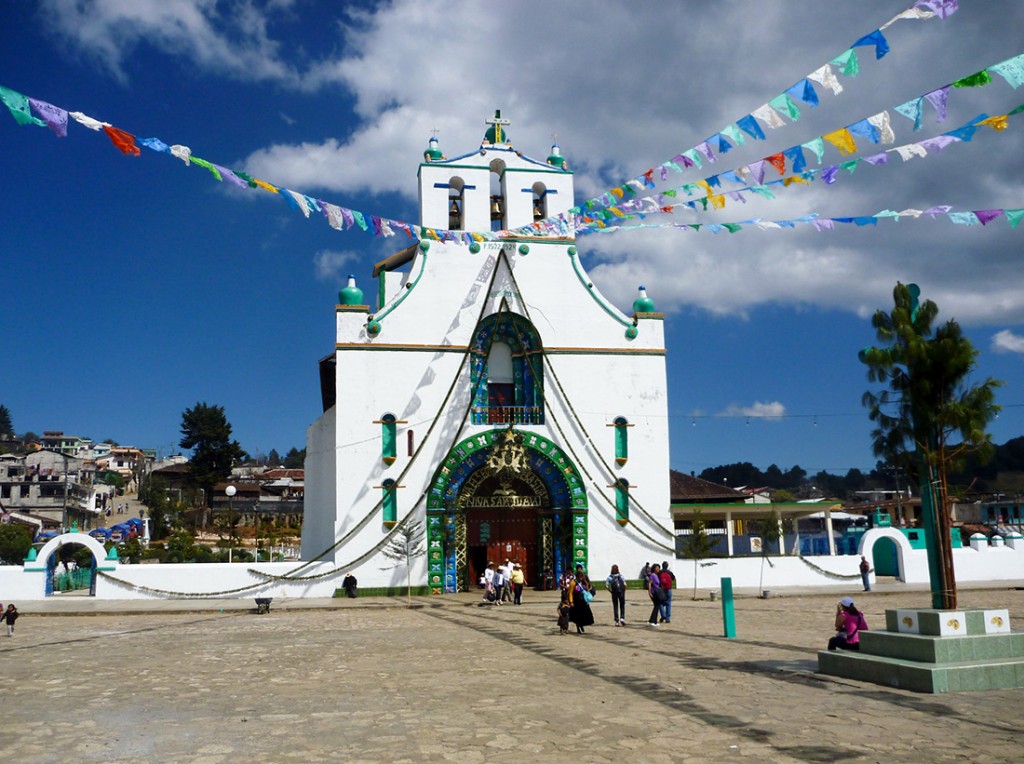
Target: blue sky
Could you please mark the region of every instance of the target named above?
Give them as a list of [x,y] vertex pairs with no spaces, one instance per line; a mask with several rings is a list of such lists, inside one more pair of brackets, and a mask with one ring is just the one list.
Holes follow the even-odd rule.
[[[517,149],[543,159],[555,135],[577,178],[577,201],[596,195],[693,146],[768,101],[910,5],[910,0],[826,2],[688,4],[396,2],[376,5],[287,0],[242,2],[50,0],[0,6],[0,85],[144,136],[190,146],[195,155],[331,202],[382,216],[415,222],[415,170],[433,128],[448,156],[477,147],[492,109],[501,107]],[[349,271],[371,295],[370,266],[404,243],[331,229],[321,218],[307,220],[269,193],[232,189],[162,153],[122,157],[104,136],[72,123],[65,139],[0,115],[3,193],[0,402],[10,408],[17,431],[49,429],[174,452],[183,409],[199,401],[223,405],[243,447],[253,454],[304,446],[305,429],[320,413],[317,361],[333,348],[333,305]],[[667,318],[672,466],[687,471],[738,461],[839,472],[874,465],[861,397],[868,384],[856,350],[873,342],[869,315],[889,305],[896,280],[917,282],[946,318],[957,318],[979,350],[979,375],[1006,380],[998,399],[1006,407],[991,429],[997,443],[1024,433],[1024,270],[1019,266],[1024,225],[954,226],[947,220],[905,220],[830,232],[749,229],[733,235],[656,230],[581,238],[580,246],[595,283],[624,310],[642,282]],[[1024,99],[998,76],[988,87],[952,91],[947,122],[938,125],[929,111],[919,134],[892,107],[1023,51],[1024,4],[1009,0],[964,5],[951,19],[900,21],[885,31],[892,51],[880,62],[860,47],[861,73],[837,97],[820,87],[821,104],[759,143],[738,147],[709,172],[724,171],[887,109],[901,145],[958,126],[978,113],[1005,114]],[[685,222],[856,215],[948,204],[959,210],[1024,207],[1022,125],[1015,123],[927,158],[862,169],[831,186],[815,183],[774,200],[687,218]]]

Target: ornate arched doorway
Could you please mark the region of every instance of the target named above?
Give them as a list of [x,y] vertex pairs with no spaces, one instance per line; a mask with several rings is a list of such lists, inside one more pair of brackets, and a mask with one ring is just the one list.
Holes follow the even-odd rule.
[[529,585],[538,587],[553,582],[576,563],[587,565],[587,501],[585,487],[573,462],[557,447],[543,436],[510,428],[492,430],[466,439],[455,446],[435,473],[428,496],[428,579],[433,593],[471,590],[488,561],[501,562],[507,557],[523,566]]

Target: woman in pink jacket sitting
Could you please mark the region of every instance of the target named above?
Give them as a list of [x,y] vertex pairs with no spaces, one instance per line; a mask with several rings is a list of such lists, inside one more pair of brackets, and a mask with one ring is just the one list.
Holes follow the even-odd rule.
[[828,650],[832,651],[838,649],[860,651],[859,632],[869,629],[862,613],[854,605],[853,598],[844,597],[838,603],[835,621],[836,635],[829,640]]

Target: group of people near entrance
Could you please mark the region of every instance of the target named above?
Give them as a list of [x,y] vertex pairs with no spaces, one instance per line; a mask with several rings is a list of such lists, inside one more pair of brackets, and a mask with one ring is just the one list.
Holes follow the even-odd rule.
[[526,584],[525,575],[520,563],[514,563],[507,557],[502,564],[495,566],[493,562],[489,562],[481,578],[481,583],[485,591],[484,600],[499,607],[504,602],[510,601],[517,606],[522,604],[522,592]]

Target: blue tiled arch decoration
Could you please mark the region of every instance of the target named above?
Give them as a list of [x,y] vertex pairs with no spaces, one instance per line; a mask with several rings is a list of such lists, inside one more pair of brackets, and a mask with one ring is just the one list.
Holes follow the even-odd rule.
[[[497,428],[470,436],[456,444],[434,473],[427,495],[428,581],[433,594],[456,592],[458,586],[454,545],[445,546],[446,526],[454,521],[454,501],[464,481],[483,465],[492,447],[508,429]],[[587,519],[588,503],[585,485],[577,467],[564,451],[547,438],[529,431],[515,431],[522,436],[530,469],[539,476],[547,489],[556,524],[567,514],[572,515],[572,561],[556,557],[556,576],[560,576],[565,568],[579,563],[587,567]]]

